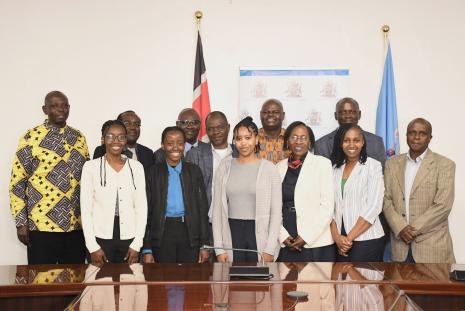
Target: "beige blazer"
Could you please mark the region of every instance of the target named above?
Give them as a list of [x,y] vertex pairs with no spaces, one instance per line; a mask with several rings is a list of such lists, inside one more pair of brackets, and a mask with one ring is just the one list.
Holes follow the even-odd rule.
[[[261,159],[256,182],[256,199],[255,232],[258,251],[267,253],[274,256],[275,261],[279,254],[279,245],[278,238],[282,222],[282,194],[280,177],[276,167],[273,163],[266,160]],[[212,212],[212,223],[214,247],[232,248],[232,241],[228,218],[228,206],[226,192],[226,184],[228,180],[231,167],[232,156],[228,156],[220,164],[215,174],[214,181],[214,190]],[[233,260],[233,252],[217,249],[215,254],[219,255],[227,252],[229,262]]]
[[454,197],[455,163],[447,158],[428,150],[419,168],[412,187],[410,198],[404,198],[405,180],[406,154],[399,155],[386,162],[385,175],[385,193],[383,210],[391,229],[392,256],[394,261],[405,261],[409,247],[399,236],[400,231],[408,224],[406,220],[406,210],[404,200],[409,199],[410,224],[418,230],[418,235],[412,243],[412,250],[415,261],[419,263],[455,263],[452,241],[449,230],[448,217],[452,208]]
[[[328,159],[308,153],[302,167],[295,187],[294,200],[296,212],[297,226],[298,233],[307,244],[304,245],[305,248],[312,248],[330,245],[334,243],[330,229],[330,224],[332,220],[334,208],[334,200],[333,173],[331,163]],[[277,167],[281,177],[281,181],[284,180],[288,167],[288,158],[278,162]],[[290,235],[282,225],[279,239],[281,244]]]

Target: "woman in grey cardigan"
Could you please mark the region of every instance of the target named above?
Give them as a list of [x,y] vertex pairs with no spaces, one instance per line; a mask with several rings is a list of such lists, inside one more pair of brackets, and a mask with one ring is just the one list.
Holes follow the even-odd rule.
[[255,262],[259,259],[256,253],[250,252],[224,250],[220,248],[235,248],[255,250],[259,252],[265,261],[275,261],[279,253],[279,248],[278,238],[282,221],[282,215],[281,206],[282,202],[281,183],[278,171],[274,164],[266,160],[260,159],[256,156],[258,137],[258,129],[252,118],[247,117],[237,124],[233,132],[233,141],[239,154],[238,158],[227,157],[223,160],[218,168],[214,178],[213,211],[212,221],[214,244],[218,262]]

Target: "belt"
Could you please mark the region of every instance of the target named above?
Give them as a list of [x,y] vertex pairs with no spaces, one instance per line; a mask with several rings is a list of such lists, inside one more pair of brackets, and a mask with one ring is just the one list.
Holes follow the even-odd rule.
[[177,222],[185,222],[185,217],[183,216],[179,216],[181,217],[166,217],[167,222],[168,221]]
[[283,211],[293,212],[297,211],[295,209],[295,207],[283,207]]

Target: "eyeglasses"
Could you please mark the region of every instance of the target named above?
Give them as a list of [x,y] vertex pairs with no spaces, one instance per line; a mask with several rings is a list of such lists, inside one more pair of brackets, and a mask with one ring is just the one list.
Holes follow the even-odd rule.
[[177,126],[184,127],[197,127],[199,126],[201,122],[198,120],[177,120],[176,123]]
[[289,137],[289,141],[294,142],[306,142],[308,141],[308,137],[304,135],[302,136],[292,135],[294,136]]
[[107,142],[112,142],[117,141],[124,142],[128,139],[127,138],[125,134],[116,135],[110,134],[106,134],[105,136],[105,140],[109,141]]
[[141,122],[135,122],[123,121],[123,124],[127,127],[133,126],[134,127],[141,127]]

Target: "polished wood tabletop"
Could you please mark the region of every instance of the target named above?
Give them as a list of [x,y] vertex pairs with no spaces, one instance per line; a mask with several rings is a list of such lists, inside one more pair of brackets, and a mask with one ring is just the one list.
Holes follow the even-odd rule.
[[[155,284],[180,283],[186,284],[193,283],[231,282],[228,274],[229,264],[214,263],[194,264],[156,264],[106,264],[100,267],[92,265],[34,265],[0,266],[0,297],[28,294],[32,296],[54,292],[65,294],[80,292],[83,288],[90,284],[146,283]],[[465,295],[465,282],[458,282],[450,279],[449,273],[451,266],[447,264],[416,264],[394,263],[269,263],[270,271],[274,276],[271,280],[261,282],[287,283],[318,283],[339,282],[362,283],[394,284],[410,293],[417,294],[450,294]],[[362,277],[353,273],[359,269],[363,269],[371,272]]]
[[[136,292],[143,285],[148,294],[147,308],[164,304],[171,305],[170,293],[177,295],[178,291],[184,292],[185,304],[190,305],[191,297],[199,297],[197,310],[219,310],[227,304],[230,309],[240,309],[241,304],[235,303],[237,297],[247,297],[235,294],[244,292],[253,292],[253,297],[261,297],[258,293],[269,292],[279,288],[283,309],[294,303],[284,296],[287,291],[294,289],[315,293],[328,292],[341,293],[350,288],[358,290],[376,288],[382,293],[383,309],[401,289],[425,310],[465,310],[465,283],[451,280],[449,276],[451,265],[447,264],[362,263],[271,263],[267,264],[273,277],[269,280],[239,280],[230,278],[228,272],[231,264],[211,263],[197,264],[156,264],[106,264],[101,266],[87,265],[34,265],[0,266],[0,310],[19,309],[28,310],[30,305],[39,306],[45,310],[62,309],[75,299],[74,304],[80,306],[87,291],[95,287],[100,288],[99,292],[104,288],[111,288],[117,295],[121,295],[121,288]],[[298,302],[297,309],[310,305],[314,301]],[[158,299],[152,297],[154,292],[160,292]],[[223,297],[230,297],[225,303]],[[406,305],[408,300],[398,305]],[[400,301],[408,299],[401,296]],[[401,306],[394,310],[403,310]],[[277,297],[275,292],[273,300]]]
[[[417,305],[395,287],[388,284],[381,284],[321,283],[279,283],[259,284],[253,283],[247,284],[226,283],[176,284],[103,285],[96,285],[88,286],[81,295],[68,306],[67,310],[98,310],[102,311],[125,310],[215,310],[262,310],[266,311],[299,310],[368,310],[421,310]],[[287,293],[293,291],[300,291],[305,293],[309,296],[298,300],[288,297]]]

